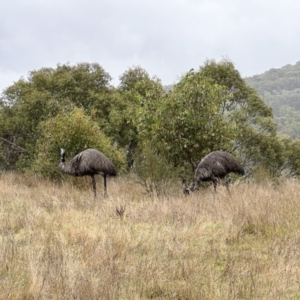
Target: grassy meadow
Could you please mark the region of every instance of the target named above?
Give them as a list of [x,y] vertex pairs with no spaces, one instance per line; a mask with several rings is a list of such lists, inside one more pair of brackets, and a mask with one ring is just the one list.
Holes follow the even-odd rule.
[[300,181],[288,180],[276,186],[271,185],[268,181],[250,184],[242,183],[231,186],[231,196],[224,187],[219,187],[215,196],[212,187],[184,197],[180,184],[163,196],[152,196],[145,193],[143,188],[132,177],[108,179],[108,198],[101,197],[103,190],[102,177],[97,177],[98,199],[94,199],[89,178],[79,178],[87,183],[81,188],[77,188],[69,181],[59,184],[35,178],[8,173],[0,175],[0,299],[211,299],[300,299]]

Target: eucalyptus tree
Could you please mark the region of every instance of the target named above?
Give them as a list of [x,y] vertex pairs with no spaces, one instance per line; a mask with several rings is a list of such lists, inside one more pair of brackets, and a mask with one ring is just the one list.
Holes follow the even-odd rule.
[[[7,169],[26,167],[31,164],[36,149],[35,145],[38,138],[38,127],[39,123],[53,117],[62,112],[68,113],[76,107],[83,108],[86,113],[95,117],[103,126],[107,124],[106,120],[110,107],[110,103],[109,99],[112,89],[110,85],[111,76],[99,65],[94,64],[81,63],[71,67],[69,64],[59,65],[55,68],[44,68],[29,72],[28,78],[22,78],[3,91],[0,101],[0,134],[2,145],[0,152],[6,152]],[[19,151],[24,148],[27,151]],[[10,151],[5,151],[9,148]]]

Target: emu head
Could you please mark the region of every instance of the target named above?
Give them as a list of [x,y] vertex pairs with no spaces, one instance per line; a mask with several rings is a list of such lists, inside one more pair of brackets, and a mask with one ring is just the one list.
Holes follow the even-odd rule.
[[183,191],[184,195],[189,195],[197,189],[198,185],[196,182],[193,182],[190,186],[186,185]]
[[61,162],[65,162],[65,149],[61,148],[60,150],[61,156]]
[[183,191],[184,195],[188,195],[192,192],[191,191],[189,187],[186,187],[186,189],[185,187]]

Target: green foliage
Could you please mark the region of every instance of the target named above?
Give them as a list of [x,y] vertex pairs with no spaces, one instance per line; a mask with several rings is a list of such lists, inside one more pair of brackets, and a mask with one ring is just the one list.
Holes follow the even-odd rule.
[[40,123],[56,116],[61,113],[67,113],[71,111],[76,107],[81,107],[89,114],[93,113],[98,120],[99,124],[106,124],[105,119],[108,115],[107,95],[110,91],[109,82],[111,77],[97,64],[89,64],[83,63],[75,66],[63,65],[58,65],[56,69],[48,68],[43,68],[37,71],[30,72],[27,80],[22,78],[4,91],[0,103],[0,136],[7,141],[6,147],[2,147],[1,152],[6,151],[7,145],[15,145],[20,149],[28,150],[24,152],[16,151],[10,151],[5,155],[8,168],[28,168],[32,162],[36,142],[39,137],[37,129]]
[[151,78],[145,70],[140,67],[134,67],[126,70],[120,77],[120,81],[119,90],[126,92],[134,92],[140,96],[140,99],[151,99],[158,98],[161,94],[163,90],[160,80],[156,77]]
[[247,83],[258,91],[260,95],[266,102],[269,105],[273,108],[275,118],[279,125],[278,129],[280,133],[288,135],[293,138],[299,138],[300,136],[299,126],[300,112],[300,62],[298,62],[294,65],[287,65],[278,69],[272,69],[262,74],[249,77],[245,79]]
[[[124,156],[126,148],[128,164],[133,156],[137,156],[137,170],[150,191],[160,192],[164,189],[158,186],[165,180],[163,173],[150,166],[160,165],[171,174],[175,174],[173,167],[181,171],[181,176],[192,175],[195,168],[202,157],[213,150],[226,150],[237,155],[246,167],[254,169],[260,167],[270,176],[279,176],[284,169],[295,175],[300,175],[300,164],[298,160],[300,149],[297,142],[277,136],[277,125],[274,120],[272,110],[262,99],[254,88],[249,86],[230,61],[224,60],[220,62],[207,61],[196,71],[192,70],[184,75],[176,85],[166,91],[157,77],[150,77],[146,71],[139,67],[130,68],[121,75],[118,89],[109,85],[111,77],[97,64],[58,65],[56,69],[46,68],[30,72],[27,79],[21,79],[5,90],[0,100],[0,155],[1,169],[11,169],[36,171],[48,176],[56,177],[60,146],[66,148],[69,157],[88,147],[94,147],[105,153],[122,170],[126,164]],[[298,133],[298,112],[291,109],[289,105],[280,108],[277,97],[276,110],[282,114],[278,119],[280,129],[291,136],[296,137]],[[281,78],[275,70],[267,74],[270,80],[277,80]],[[267,93],[277,94],[269,88]],[[298,87],[295,80],[294,85]]]
[[101,131],[97,122],[93,121],[89,116],[85,115],[83,109],[76,108],[69,114],[59,114],[54,118],[49,119],[41,123],[39,127],[39,138],[37,142],[37,146],[35,160],[31,168],[32,171],[40,173],[46,176],[54,177],[58,177],[60,173],[59,169],[57,168],[60,156],[59,148],[65,148],[67,152],[67,156],[71,158],[76,154],[84,149],[91,148],[95,148],[102,152],[113,161],[120,173],[123,170],[125,165],[125,160],[124,151],[113,145],[111,139],[105,136]]
[[253,88],[247,85],[233,65],[230,61],[225,60],[219,63],[213,61],[209,61],[200,69],[202,73],[209,77],[216,83],[224,87],[227,95],[227,99],[223,106],[230,124],[234,127],[234,138],[231,142],[232,147],[243,159],[245,164],[248,168],[252,168],[258,165],[262,165],[270,176],[277,176],[285,161],[284,147],[280,139],[277,134],[277,126],[273,118],[272,110],[263,100]]
[[299,139],[295,140],[293,140],[289,138],[283,138],[283,143],[285,147],[286,162],[285,167],[283,171],[288,175],[300,177],[300,141]]
[[[4,95],[5,101],[2,102],[2,106],[0,110],[0,128],[1,136],[11,143],[25,149],[29,152],[32,152],[32,147],[35,143],[37,138],[37,127],[40,122],[54,116],[59,112],[64,110],[69,111],[72,107],[72,103],[66,99],[62,99],[59,101],[53,99],[49,93],[36,90],[22,79],[16,83],[5,91]],[[20,152],[16,152],[16,156],[13,160],[17,163]],[[13,156],[14,152],[9,155]],[[22,153],[26,156],[28,154]]]
[[[111,77],[97,64],[92,64],[82,63],[75,66],[65,65],[58,65],[56,69],[48,68],[43,68],[37,71],[30,72],[27,80],[21,79],[4,91],[2,102],[10,107],[22,105],[34,110],[36,108],[40,111],[39,103],[47,104],[50,99],[58,105],[67,99],[76,106],[82,107],[87,111],[99,104],[99,101],[105,99],[106,95],[109,91],[109,84]],[[37,101],[41,100],[33,107],[31,101]],[[58,111],[50,112],[54,114]]]
[[300,110],[296,110],[292,107],[288,105],[281,105],[278,110],[278,117],[275,116],[275,119],[278,124],[278,131],[283,134],[287,135],[293,139],[299,138],[300,136]]
[[140,182],[145,188],[147,192],[157,195],[162,195],[168,193],[170,188],[174,183],[178,183],[179,178],[178,173],[175,168],[170,165],[164,157],[154,152],[153,148],[149,142],[144,144],[143,150],[138,152],[135,157],[135,173],[139,176]]
[[174,88],[172,92],[167,95],[164,100],[157,103],[157,109],[150,137],[154,140],[157,150],[160,154],[166,157],[168,161],[176,167],[194,169],[201,157],[211,151],[219,149],[226,148],[233,133],[232,128],[220,112],[220,107],[225,100],[225,95],[221,86],[215,84],[209,79],[203,76],[198,72],[188,72]]
[[146,130],[141,131],[141,136],[145,131],[144,140],[152,140],[152,144],[155,145],[155,151],[166,158],[168,162],[181,169],[184,177],[192,168],[193,172],[202,157],[213,150],[223,150],[237,153],[241,157],[248,168],[261,164],[266,168],[271,176],[275,176],[285,162],[284,149],[277,135],[277,128],[273,118],[272,111],[259,96],[255,90],[246,84],[231,62],[225,60],[218,63],[208,60],[198,71],[190,70],[170,92],[155,102],[156,106],[154,111],[150,111],[148,108],[144,111],[143,124],[147,124]]
[[144,142],[148,140],[148,133],[152,126],[156,111],[156,103],[161,101],[165,92],[164,91],[159,79],[155,77],[151,78],[147,72],[140,67],[136,67],[127,69],[120,78],[120,83],[119,87],[120,95],[118,105],[115,105],[116,110],[113,109],[110,114],[111,119],[113,124],[121,124],[112,130],[119,130],[119,132],[122,137],[122,146],[126,146],[129,153],[133,154],[138,149],[142,150]]
[[106,135],[112,137],[121,147],[125,147],[127,145],[132,141],[137,139],[137,134],[136,127],[134,123],[136,112],[136,104],[126,100],[128,99],[126,97],[121,91],[116,90],[111,96],[111,104],[106,124],[102,128]]

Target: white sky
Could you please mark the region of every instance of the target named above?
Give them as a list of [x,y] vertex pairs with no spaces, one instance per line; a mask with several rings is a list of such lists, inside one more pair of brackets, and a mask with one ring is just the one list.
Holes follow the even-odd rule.
[[150,75],[159,77],[164,85],[175,83],[181,75],[193,68],[197,69],[207,59],[214,59],[218,61],[224,58],[230,59],[243,77],[262,73],[272,68],[279,68],[287,64],[294,64],[300,60],[300,0],[294,0],[144,0],[0,0],[0,92],[22,77],[27,78],[29,72],[44,67],[56,68],[57,64],[69,63],[73,65],[81,62],[98,63],[114,78],[113,84],[118,85],[120,77],[128,67],[139,66],[145,69]]

